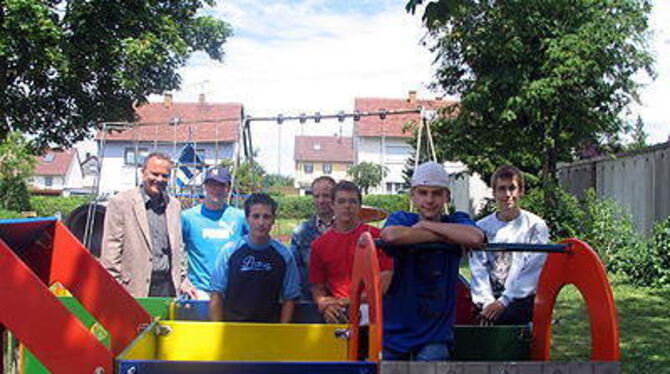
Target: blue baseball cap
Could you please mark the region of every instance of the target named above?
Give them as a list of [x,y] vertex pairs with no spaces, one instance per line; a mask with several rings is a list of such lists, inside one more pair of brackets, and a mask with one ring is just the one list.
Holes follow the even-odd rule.
[[225,167],[213,167],[207,171],[204,181],[204,183],[211,181],[215,181],[220,183],[227,184],[231,182],[231,175]]

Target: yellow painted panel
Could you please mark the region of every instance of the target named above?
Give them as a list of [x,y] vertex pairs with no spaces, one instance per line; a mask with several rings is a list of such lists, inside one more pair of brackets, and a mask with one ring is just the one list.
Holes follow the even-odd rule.
[[118,359],[131,360],[152,360],[156,359],[157,353],[157,338],[154,333],[154,329],[156,322],[154,322],[148,327],[119,355]]
[[205,361],[292,361],[296,362],[313,361],[346,361],[347,349],[347,340],[335,337],[336,330],[345,329],[348,325],[302,324],[261,324],[239,323],[203,322],[165,321],[160,323],[172,329],[169,334],[158,338],[158,359],[173,361],[198,360]]

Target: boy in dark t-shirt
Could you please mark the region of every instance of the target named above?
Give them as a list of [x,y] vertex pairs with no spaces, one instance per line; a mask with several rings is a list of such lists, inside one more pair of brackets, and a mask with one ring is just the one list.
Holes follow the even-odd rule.
[[271,197],[265,194],[253,194],[245,201],[244,210],[250,232],[241,239],[224,247],[219,256],[211,280],[212,290],[210,304],[210,316],[213,321],[284,323],[290,323],[294,307],[294,301],[300,294],[298,272],[294,258],[290,251],[280,243],[270,237],[270,232],[275,219],[277,204]]

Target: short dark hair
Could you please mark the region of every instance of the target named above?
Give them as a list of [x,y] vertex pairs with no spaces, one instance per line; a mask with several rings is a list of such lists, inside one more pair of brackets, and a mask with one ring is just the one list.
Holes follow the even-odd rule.
[[249,216],[251,207],[258,204],[265,205],[270,207],[272,214],[276,216],[277,204],[275,200],[267,194],[263,193],[253,193],[245,200],[244,205],[245,218]]
[[165,154],[161,152],[152,152],[145,157],[143,162],[142,169],[144,170],[147,166],[149,162],[152,158],[156,158],[165,161],[169,162],[172,166],[173,163],[170,157],[169,157]]
[[334,186],[338,183],[332,177],[324,175],[324,176],[317,177],[317,178],[312,181],[311,185],[312,189],[314,188],[315,184],[319,183],[320,182],[328,182]]
[[491,178],[491,188],[495,191],[497,181],[500,179],[512,179],[516,178],[519,184],[521,191],[525,191],[525,184],[523,174],[519,169],[511,165],[503,165],[498,168],[494,173]]
[[357,195],[360,204],[362,204],[362,196],[360,188],[354,183],[346,180],[342,180],[335,185],[332,191],[332,198],[335,202],[335,197],[338,191],[342,191],[355,192]]

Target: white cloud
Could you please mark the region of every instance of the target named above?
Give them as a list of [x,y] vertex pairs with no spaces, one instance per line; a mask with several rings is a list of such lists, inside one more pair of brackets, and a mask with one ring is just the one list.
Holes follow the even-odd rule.
[[[184,83],[181,92],[176,93],[175,100],[192,101],[204,90],[208,101],[244,103],[247,114],[254,116],[271,116],[281,113],[285,115],[316,112],[329,113],[353,110],[354,97],[403,97],[410,90],[419,90],[419,96],[433,96],[425,87],[431,82],[433,55],[418,43],[424,35],[419,14],[413,16],[405,12],[403,1],[389,0],[362,1],[346,0],[331,1],[317,0],[261,2],[252,0],[218,1],[212,12],[231,23],[235,34],[225,46],[226,55],[224,63],[213,62],[200,53],[194,56],[182,71]],[[656,0],[651,22],[655,34],[652,46],[656,53],[657,80],[641,91],[641,106],[631,106],[634,115],[640,114],[645,122],[652,142],[665,141],[669,133],[667,105],[670,100],[670,1]],[[340,130],[337,122],[322,121],[319,125],[309,122],[302,127],[298,124],[286,122],[282,125],[280,141],[278,127],[275,123],[255,123],[253,127],[254,146],[260,150],[259,159],[269,172],[293,173],[293,136],[302,132],[306,134],[332,134]],[[345,123],[344,134],[351,135],[351,123]],[[281,168],[276,167],[281,156]]]
[[655,56],[655,70],[658,75],[656,80],[652,82],[641,80],[648,85],[640,92],[641,105],[631,105],[634,117],[639,114],[645,123],[646,131],[650,134],[649,143],[665,142],[670,135],[670,113],[667,108],[670,101],[670,3],[666,0],[656,0],[654,6],[650,24],[653,34],[653,39],[650,44]]
[[[355,97],[401,97],[414,88],[428,96],[425,86],[430,82],[432,57],[425,47],[420,46],[418,42],[423,34],[419,17],[407,14],[402,6],[384,7],[372,14],[323,12],[322,2],[314,1],[287,4],[283,3],[259,6],[256,2],[241,0],[217,5],[214,11],[231,22],[236,34],[225,46],[226,58],[222,64],[195,55],[183,71],[183,90],[175,95],[175,100],[194,101],[204,84],[208,101],[243,102],[247,114],[254,116],[273,116],[280,113],[284,115],[315,112],[334,113],[340,110],[352,111]],[[281,144],[278,144],[278,126],[274,123],[254,123],[253,145],[260,150],[259,159],[270,172],[293,173],[293,136],[301,132],[299,124],[286,122],[282,127]],[[312,122],[304,125],[304,134],[332,134],[340,130],[337,121],[322,121],[318,126]],[[351,123],[344,125],[344,135],[351,135]],[[277,169],[278,151],[281,151],[281,169]]]

